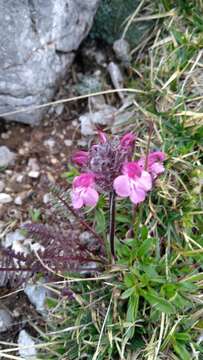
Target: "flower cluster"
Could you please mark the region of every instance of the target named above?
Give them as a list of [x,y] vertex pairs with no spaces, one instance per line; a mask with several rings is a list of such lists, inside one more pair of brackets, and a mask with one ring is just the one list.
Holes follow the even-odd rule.
[[132,161],[136,137],[133,133],[127,133],[120,139],[116,135],[112,138],[108,138],[103,132],[99,132],[99,143],[92,146],[88,152],[84,151],[77,151],[73,157],[73,162],[81,167],[82,171],[81,175],[75,177],[72,188],[71,195],[72,204],[75,209],[79,209],[83,206],[95,206],[99,198],[99,193],[104,192],[108,193],[113,191],[122,198],[129,197],[131,201],[135,204],[142,202],[146,198],[147,192],[152,189],[153,180],[159,175],[164,172],[163,162],[165,158],[165,153],[157,151],[149,153],[146,157],[142,157],[136,161]]

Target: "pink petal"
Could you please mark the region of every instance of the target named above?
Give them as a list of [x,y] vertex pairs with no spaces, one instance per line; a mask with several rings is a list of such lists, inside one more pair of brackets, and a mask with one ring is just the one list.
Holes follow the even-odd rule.
[[73,155],[72,160],[75,164],[82,166],[87,164],[88,160],[88,156],[89,156],[88,152],[80,150],[81,151],[78,151]]
[[160,174],[164,172],[165,170],[165,169],[162,163],[158,162],[157,162],[153,164],[152,164],[150,168],[150,172],[151,171],[153,176],[155,177]]
[[107,142],[107,138],[106,134],[102,131],[98,131],[98,133],[99,139],[101,144],[103,144]]
[[156,162],[161,162],[159,161],[163,162],[165,159],[165,154],[163,152],[159,151],[155,151],[150,153],[149,152],[148,158],[148,162],[150,165]]
[[122,197],[126,197],[130,195],[130,189],[129,180],[127,175],[120,175],[122,176],[118,176],[114,181],[113,185],[114,189],[116,192],[116,194]]
[[133,187],[131,191],[130,196],[131,201],[135,204],[137,204],[145,200],[146,194],[146,192],[141,188],[137,187]]
[[95,206],[97,204],[99,197],[99,195],[96,190],[90,187],[84,191],[82,195],[83,199],[85,205],[90,206]]
[[137,179],[137,185],[138,183],[140,188],[141,187],[144,191],[148,191],[151,190],[152,186],[152,180],[151,176],[148,172],[144,171],[142,171],[141,176],[141,177]]
[[124,164],[122,172],[124,173],[122,174],[126,174],[129,178],[134,178],[139,177],[141,176],[141,172],[142,170],[140,166],[137,161],[136,163],[135,161],[133,162],[129,162],[125,164]]
[[73,208],[77,209],[81,208],[84,204],[83,200],[80,195],[80,193],[73,191],[71,192],[71,196],[72,204]]
[[94,175],[90,173],[83,173],[79,176],[76,176],[73,181],[73,188],[83,187],[86,188],[93,185],[94,183]]
[[131,133],[127,133],[121,138],[120,142],[121,146],[125,148],[132,147],[134,145],[136,138],[136,137],[133,133],[129,132]]

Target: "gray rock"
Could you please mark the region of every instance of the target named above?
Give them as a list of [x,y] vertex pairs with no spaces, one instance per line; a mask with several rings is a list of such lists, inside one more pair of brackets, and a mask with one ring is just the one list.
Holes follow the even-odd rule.
[[125,66],[129,66],[131,60],[130,47],[129,43],[126,40],[121,38],[121,39],[115,41],[113,45],[113,48],[115,53],[117,57]]
[[0,309],[0,333],[8,330],[12,325],[12,318],[8,311],[4,309]]
[[79,119],[81,123],[81,134],[85,136],[89,135],[93,135],[96,134],[97,130],[97,126],[102,125],[111,125],[113,124],[116,111],[115,107],[109,105],[105,105],[102,110],[95,112],[90,113],[86,113],[79,118]]
[[35,179],[37,179],[39,177],[40,173],[39,171],[31,170],[28,174],[29,177]]
[[27,284],[24,290],[25,293],[28,297],[30,301],[35,307],[38,312],[43,314],[44,313],[46,312],[45,305],[45,301],[48,294],[48,290],[39,283],[37,284]]
[[[123,76],[119,67],[116,63],[112,62],[110,62],[108,66],[108,71],[110,75],[111,79],[115,89],[120,89],[124,87],[124,81]],[[118,94],[120,98],[123,102],[124,99],[124,95],[123,92],[118,92]]]
[[30,124],[37,124],[41,119],[46,111],[46,109],[41,109],[7,115],[6,113],[21,109],[26,108],[45,103],[52,98],[57,88],[59,80],[63,77],[73,61],[74,55],[80,44],[89,31],[99,2],[99,0],[90,0],[86,1],[76,0],[51,0],[47,1],[37,0],[31,0],[27,1],[23,0],[0,0],[0,32],[2,35],[0,39],[0,112],[6,120],[13,120]]
[[18,229],[13,232],[10,232],[6,234],[5,240],[3,240],[3,246],[8,247],[12,247],[13,250],[17,252],[19,252],[19,247],[20,249],[22,245],[23,247],[23,243],[25,239],[25,237],[19,229]]
[[[0,167],[6,167],[11,164],[13,164],[15,157],[15,153],[11,152],[8,148],[9,147],[4,146],[0,146]],[[1,99],[1,95],[0,97]]]
[[90,94],[96,92],[98,92],[102,90],[102,86],[101,82],[99,78],[95,76],[83,76],[83,77],[80,82],[80,83],[75,86],[75,88],[79,95],[83,95]]
[[0,192],[2,192],[3,191],[5,187],[5,183],[1,180],[0,181]]
[[9,194],[5,193],[0,193],[0,204],[6,204],[12,202],[13,199],[12,198]]
[[31,337],[25,330],[21,330],[18,337],[19,353],[19,354],[23,359],[27,360],[36,359],[37,357],[37,352],[35,347],[35,343]]

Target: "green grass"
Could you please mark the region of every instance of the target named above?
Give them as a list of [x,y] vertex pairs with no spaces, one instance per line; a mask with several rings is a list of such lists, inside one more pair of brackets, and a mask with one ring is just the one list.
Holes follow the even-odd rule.
[[[79,281],[74,275],[70,283],[64,280],[59,284],[51,284],[59,294],[64,286],[74,291],[75,301],[64,298],[48,300],[50,312],[46,331],[40,336],[44,342],[57,341],[57,345],[47,346],[45,359],[83,359],[114,360],[119,359],[176,360],[203,359],[203,345],[198,340],[203,331],[203,270],[202,265],[203,257],[202,186],[203,170],[201,157],[203,144],[203,93],[201,89],[203,29],[202,13],[203,5],[201,1],[171,1],[163,0],[148,7],[148,15],[173,11],[173,15],[155,21],[156,35],[136,50],[136,60],[132,67],[136,72],[128,81],[128,86],[143,90],[147,93],[136,95],[133,107],[135,114],[134,118],[126,124],[126,128],[132,128],[138,135],[138,144],[145,152],[147,145],[147,128],[149,120],[153,122],[154,128],[151,144],[151,149],[161,148],[167,155],[165,174],[157,180],[156,187],[137,215],[137,236],[133,239],[125,240],[125,235],[131,222],[130,205],[127,201],[118,203],[117,230],[117,253],[119,258],[115,268],[91,280],[85,279]],[[101,226],[97,229],[101,234],[104,230],[105,218],[102,214],[103,204],[97,214]]]

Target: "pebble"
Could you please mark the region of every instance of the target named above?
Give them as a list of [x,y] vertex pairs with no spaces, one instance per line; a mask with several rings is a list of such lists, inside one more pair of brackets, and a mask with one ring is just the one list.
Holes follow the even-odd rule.
[[25,175],[20,174],[18,176],[17,174],[16,181],[18,183],[22,183],[24,176]]
[[15,157],[16,157],[15,153],[11,152],[8,147],[4,146],[0,146],[0,167],[6,167],[14,163]]
[[129,43],[124,39],[118,39],[120,40],[116,40],[113,45],[113,49],[118,59],[125,65],[129,65],[131,60],[130,47]]
[[12,202],[13,199],[12,198],[9,194],[4,193],[0,193],[0,204],[4,204]]
[[5,132],[7,133],[2,133],[1,136],[1,138],[5,140],[9,139],[10,136],[9,132]]
[[50,202],[51,198],[51,193],[46,193],[45,195],[44,193],[43,199],[43,203],[46,204]]
[[60,104],[56,106],[55,107],[55,112],[57,116],[60,116],[63,112],[64,108],[64,104]]
[[37,283],[39,284],[27,284],[25,288],[24,289],[25,294],[27,295],[31,303],[35,306],[36,310],[40,313],[45,313],[46,310],[45,306],[45,302],[48,294],[48,290],[44,287],[43,287],[41,283]]
[[77,127],[79,125],[77,120],[73,120],[71,124],[72,124],[73,127]]
[[64,142],[65,146],[69,147],[73,145],[73,141],[70,139],[65,139]]
[[117,110],[115,107],[109,105],[105,105],[101,111],[94,112],[90,113],[86,113],[78,118],[81,124],[81,134],[85,136],[90,135],[94,135],[97,131],[97,126],[94,125],[113,125],[113,124]]
[[30,158],[28,162],[28,166],[30,170],[35,171],[39,171],[40,169],[39,165],[36,158]]
[[84,147],[86,147],[88,143],[85,139],[83,139],[85,140],[81,139],[77,141],[77,146]]
[[4,190],[5,186],[4,182],[0,180],[0,192],[2,192]]
[[44,141],[44,145],[50,148],[51,149],[53,149],[55,145],[55,140],[52,138],[50,138]]
[[8,311],[4,309],[0,309],[0,333],[5,331],[9,329],[12,325],[12,318]]
[[21,206],[23,203],[22,197],[21,196],[17,196],[14,201],[15,204],[19,206]]
[[50,160],[53,165],[57,164],[59,161],[57,158],[52,157],[51,160]]
[[35,179],[37,179],[39,177],[40,173],[39,171],[31,170],[28,174],[29,177]]
[[[107,68],[112,81],[113,85],[115,89],[120,89],[124,87],[124,81],[123,76],[119,67],[116,63],[112,62],[110,62]],[[123,92],[119,92],[118,90],[118,94],[121,100],[123,101],[125,97]]]
[[35,347],[35,343],[31,337],[25,330],[21,330],[18,337],[19,353],[19,354],[23,359],[28,360],[33,360],[37,358],[37,352]]
[[18,229],[13,232],[8,232],[4,240],[3,241],[3,246],[7,248],[11,246],[14,251],[19,250],[19,245],[20,243],[22,247],[22,244],[25,239],[25,236],[23,235],[19,229]]

